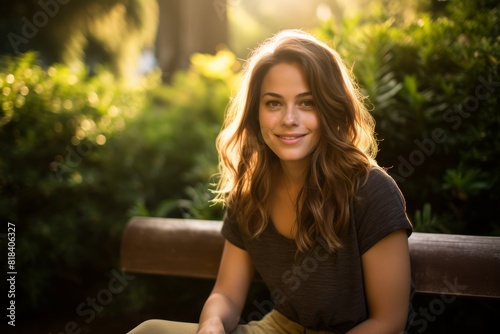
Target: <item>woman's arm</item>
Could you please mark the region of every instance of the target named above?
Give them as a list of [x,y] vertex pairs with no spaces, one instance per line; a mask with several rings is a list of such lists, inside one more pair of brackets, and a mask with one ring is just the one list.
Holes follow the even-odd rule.
[[221,334],[232,331],[237,327],[239,320],[246,298],[249,286],[254,274],[254,270],[248,253],[225,240],[225,243],[218,274],[215,285],[202,310],[199,323],[200,323],[198,333],[212,333]]
[[403,333],[407,320],[410,296],[411,274],[407,234],[405,230],[399,230],[392,233],[378,242],[362,255],[362,263],[366,297],[368,306],[368,319],[351,330],[348,334],[367,333]]

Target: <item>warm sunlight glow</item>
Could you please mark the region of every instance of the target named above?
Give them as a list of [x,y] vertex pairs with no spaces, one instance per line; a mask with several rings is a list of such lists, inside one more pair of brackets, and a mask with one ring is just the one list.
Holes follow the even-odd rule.
[[331,11],[330,7],[326,4],[325,3],[321,3],[317,6],[316,13],[316,17],[321,21],[326,21],[330,19],[332,14]]

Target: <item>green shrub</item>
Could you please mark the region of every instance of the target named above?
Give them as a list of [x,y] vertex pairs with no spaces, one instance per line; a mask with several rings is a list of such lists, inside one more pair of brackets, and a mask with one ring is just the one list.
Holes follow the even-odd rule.
[[[500,179],[499,151],[500,143],[498,101],[500,86],[499,64],[500,60],[500,7],[496,1],[479,1],[451,0],[445,8],[445,16],[432,18],[424,13],[410,22],[397,22],[382,15],[371,17],[358,17],[344,21],[342,31],[335,31],[332,24],[326,24],[319,30],[323,36],[334,41],[341,54],[350,62],[361,87],[369,98],[377,124],[377,130],[380,143],[379,164],[391,168],[390,172],[399,184],[406,196],[409,214],[413,219],[426,206],[431,207],[439,231],[468,234],[498,234],[498,221],[494,208],[499,207]],[[428,231],[425,226],[416,223],[416,230]]]
[[111,137],[124,130],[127,123],[138,115],[145,102],[147,89],[158,81],[158,75],[154,75],[135,85],[128,85],[116,81],[110,71],[100,70],[93,76],[88,76],[85,68],[75,72],[62,65],[55,65],[45,69],[38,65],[36,55],[31,53],[19,58],[3,57],[0,66],[0,149],[2,157],[0,163],[0,217],[16,225],[16,265],[23,275],[18,276],[21,292],[17,301],[20,308],[33,309],[53,305],[60,288],[59,281],[64,285],[82,286],[94,284],[96,278],[85,281],[97,273],[109,272],[115,260],[119,232],[126,218],[124,214],[130,205],[115,199],[113,186],[108,183],[108,175],[112,174],[114,167],[105,161]]
[[[232,53],[223,50],[215,56],[193,54],[191,69],[176,74],[171,85],[159,85],[159,73],[154,73],[137,83],[128,85],[115,79],[111,72],[103,69],[90,77],[84,68],[76,72],[61,64],[45,69],[38,66],[36,54],[28,54],[20,58],[3,57],[0,69],[0,141],[2,156],[0,163],[0,216],[16,225],[18,239],[16,247],[17,267],[24,273],[17,283],[23,290],[18,301],[19,311],[42,310],[64,303],[77,305],[109,282],[112,269],[118,267],[120,236],[130,215],[179,216],[209,219],[221,219],[222,208],[209,205],[209,184],[217,170],[217,156],[214,145],[239,65]],[[154,293],[146,282],[131,285],[121,297],[125,303],[115,303],[105,312],[118,312],[122,309],[136,309]]]
[[221,51],[214,56],[198,54],[192,56],[190,69],[173,75],[172,84],[159,86],[152,91],[150,102],[143,113],[131,123],[114,144],[112,161],[121,160],[125,167],[119,170],[125,173],[118,178],[135,180],[118,189],[117,193],[130,192],[133,185],[133,193],[139,193],[132,214],[147,216],[191,217],[201,219],[219,219],[223,216],[220,206],[210,206],[209,200],[212,196],[209,190],[213,177],[217,172],[218,157],[215,147],[215,138],[220,130],[224,113],[238,69],[239,63],[230,51]]

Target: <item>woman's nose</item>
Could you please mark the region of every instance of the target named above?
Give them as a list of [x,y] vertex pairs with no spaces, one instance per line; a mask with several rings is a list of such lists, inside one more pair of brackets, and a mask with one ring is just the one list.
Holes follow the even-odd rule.
[[298,113],[295,105],[290,105],[292,106],[288,106],[284,112],[282,119],[282,125],[288,127],[293,126],[297,126],[298,124]]

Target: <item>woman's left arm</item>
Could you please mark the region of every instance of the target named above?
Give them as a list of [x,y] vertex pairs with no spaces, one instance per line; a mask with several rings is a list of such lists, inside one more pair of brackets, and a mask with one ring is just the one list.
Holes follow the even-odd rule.
[[403,333],[407,321],[410,296],[411,274],[407,232],[402,229],[390,234],[378,242],[362,255],[362,263],[364,280],[368,309],[368,319],[352,329],[349,334],[365,333],[376,334]]

